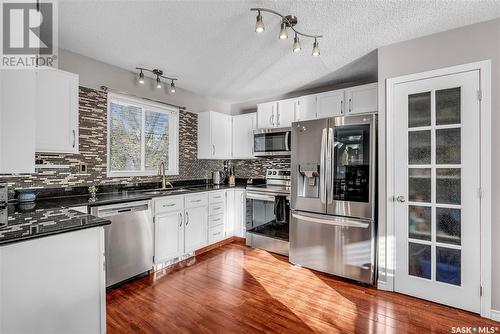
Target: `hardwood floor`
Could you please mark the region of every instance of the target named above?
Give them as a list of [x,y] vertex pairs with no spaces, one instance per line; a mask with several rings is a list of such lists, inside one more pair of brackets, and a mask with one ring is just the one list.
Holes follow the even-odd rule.
[[500,324],[470,313],[395,293],[386,292],[354,284],[323,274],[291,265],[286,258],[260,250],[248,248],[240,243],[232,243],[199,255],[174,269],[164,270],[111,291],[107,295],[107,333],[262,333],[430,333],[452,333],[452,327],[487,326],[500,333]]

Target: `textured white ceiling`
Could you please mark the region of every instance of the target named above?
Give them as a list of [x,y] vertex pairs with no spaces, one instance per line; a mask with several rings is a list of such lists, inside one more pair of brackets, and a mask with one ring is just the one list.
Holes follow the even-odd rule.
[[[283,94],[319,81],[343,66],[381,46],[494,18],[500,16],[500,2],[496,1],[251,1],[82,1],[61,0],[59,4],[59,25],[60,47],[118,66],[131,71],[137,66],[162,68],[167,74],[179,76],[178,86],[201,95],[217,98],[231,102],[238,102]],[[248,9],[255,6],[270,8],[285,14],[295,14],[299,19],[298,29],[308,33],[319,33],[325,36],[320,42],[321,57],[311,57],[312,40],[302,39],[303,51],[297,55],[291,52],[292,40],[278,41],[279,19],[267,13],[263,13],[266,30],[262,35],[254,32],[255,14]]]

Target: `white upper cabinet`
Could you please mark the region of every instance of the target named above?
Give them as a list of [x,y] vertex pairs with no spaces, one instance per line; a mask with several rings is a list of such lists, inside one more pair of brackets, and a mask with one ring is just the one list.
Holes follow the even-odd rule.
[[276,122],[276,127],[280,128],[283,127],[290,127],[292,123],[296,118],[297,106],[298,98],[294,98],[290,99],[277,101],[277,105]]
[[36,72],[33,70],[2,70],[0,73],[0,173],[34,173],[35,157],[36,102]]
[[52,69],[43,69],[38,72],[37,96],[38,104],[36,119],[36,143],[35,148],[37,152],[60,153],[79,153],[78,136],[78,95],[79,77],[75,74],[63,71]]
[[336,90],[338,91],[324,92],[326,93],[317,94],[317,107],[316,118],[324,118],[328,117],[341,116],[344,111],[344,90]]
[[307,95],[299,98],[298,101],[298,106],[296,116],[296,121],[302,121],[316,119],[317,105],[317,95]]
[[225,114],[224,114],[211,111],[207,112],[198,113],[198,159],[227,159],[231,158],[231,146],[232,142],[231,138],[232,116]]
[[254,142],[253,132],[256,128],[256,113],[250,113],[241,115],[233,116],[232,121],[232,157],[236,159],[246,159],[253,158],[253,140]]
[[276,119],[277,115],[277,102],[271,102],[267,103],[257,104],[257,124],[258,128],[268,128],[277,127]]
[[378,110],[378,87],[377,83],[373,83],[375,84],[371,84],[360,86],[350,88],[345,90],[346,102],[346,106],[347,114],[365,113],[370,112],[374,112]]

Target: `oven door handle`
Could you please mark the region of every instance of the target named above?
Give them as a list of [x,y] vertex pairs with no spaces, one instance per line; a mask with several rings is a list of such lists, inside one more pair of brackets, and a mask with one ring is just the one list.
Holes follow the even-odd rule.
[[273,202],[275,201],[275,197],[274,195],[270,195],[253,193],[247,191],[246,196],[247,199],[262,200],[266,201]]
[[356,219],[340,217],[324,218],[324,216],[320,217],[313,215],[309,215],[304,213],[298,214],[293,212],[291,217],[298,219],[310,222],[324,224],[341,226],[346,227],[354,227],[367,228],[370,226],[370,222],[365,221]]

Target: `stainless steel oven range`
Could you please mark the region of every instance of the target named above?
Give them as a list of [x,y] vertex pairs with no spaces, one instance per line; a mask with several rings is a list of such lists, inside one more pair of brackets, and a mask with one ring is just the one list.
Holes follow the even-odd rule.
[[363,282],[373,284],[375,277],[375,242],[376,224],[375,215],[376,199],[375,195],[376,159],[376,125],[377,119],[375,114],[331,118],[292,123],[292,159],[291,169],[292,186],[291,201],[292,213],[290,228],[290,262],[306,267]]
[[289,252],[289,233],[290,211],[290,169],[268,169],[266,173],[266,184],[252,186],[248,186],[246,190],[247,211],[246,226],[246,244],[251,247],[264,249],[276,253],[287,256]]

